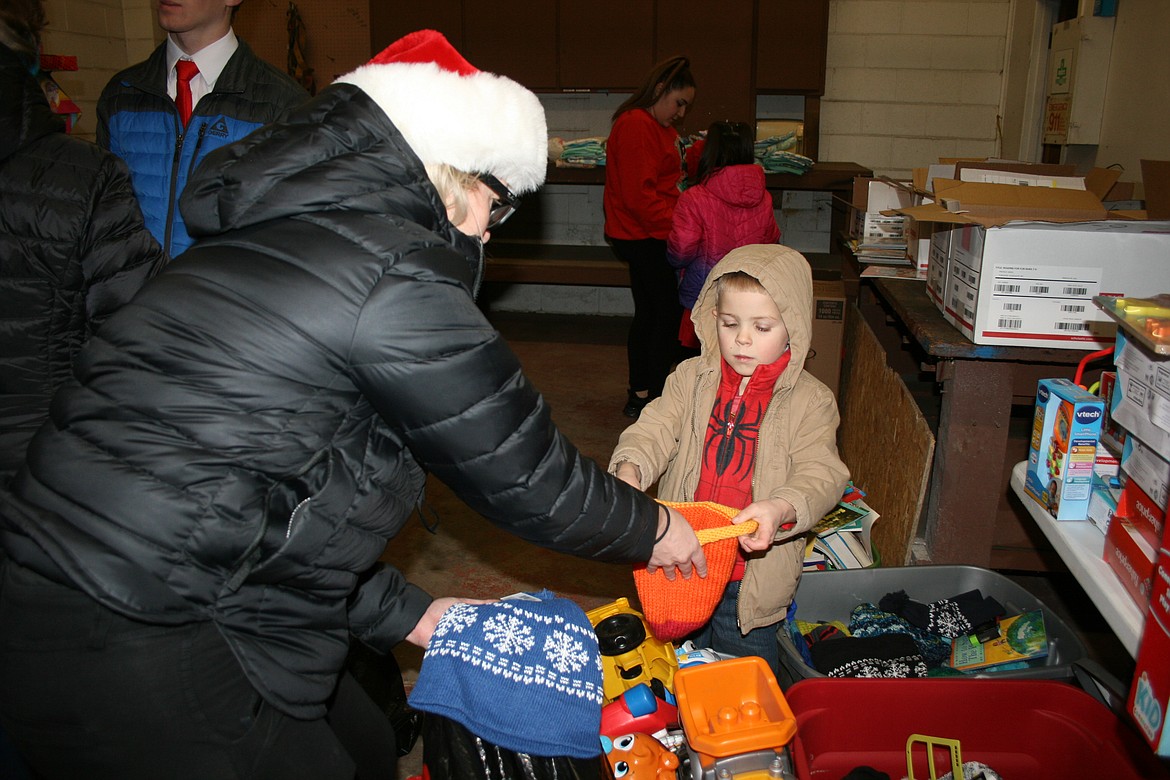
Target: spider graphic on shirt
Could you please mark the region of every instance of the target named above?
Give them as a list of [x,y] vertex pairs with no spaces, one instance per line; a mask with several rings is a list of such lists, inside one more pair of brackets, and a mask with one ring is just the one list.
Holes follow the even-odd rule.
[[763,410],[759,404],[752,404],[749,410],[747,402],[741,402],[739,410],[734,411],[735,400],[731,399],[724,405],[715,409],[709,424],[708,447],[708,459],[711,455],[710,448],[714,447],[713,465],[717,474],[723,476],[730,467],[733,474],[750,471],[752,465],[754,445],[758,435]]

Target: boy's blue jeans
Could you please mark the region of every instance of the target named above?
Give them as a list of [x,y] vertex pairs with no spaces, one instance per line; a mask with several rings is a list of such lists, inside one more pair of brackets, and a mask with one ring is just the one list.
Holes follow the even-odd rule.
[[738,656],[760,656],[767,662],[773,673],[779,676],[780,651],[777,636],[778,625],[766,626],[752,630],[745,636],[739,631],[736,610],[741,581],[729,583],[709,622],[701,629],[689,637],[700,648],[709,648],[718,652]]

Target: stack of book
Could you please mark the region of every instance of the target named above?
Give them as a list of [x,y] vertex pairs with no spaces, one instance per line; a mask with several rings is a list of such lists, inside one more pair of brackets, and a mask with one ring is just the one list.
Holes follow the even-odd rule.
[[871,528],[880,515],[866,504],[862,497],[858,496],[842,501],[813,528],[813,535],[807,545],[804,566],[805,570],[847,569],[866,568],[875,565],[875,557],[871,540]]
[[908,247],[905,235],[871,235],[863,237],[852,242],[852,249],[859,262],[892,265],[910,265],[911,261],[908,255]]

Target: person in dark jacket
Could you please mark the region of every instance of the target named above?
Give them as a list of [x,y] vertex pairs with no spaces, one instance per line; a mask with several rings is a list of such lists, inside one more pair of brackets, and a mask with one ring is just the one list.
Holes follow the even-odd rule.
[[0,720],[46,777],[353,777],[353,764],[329,716],[352,691],[341,671],[351,637],[384,654],[403,639],[424,647],[453,597],[433,598],[377,559],[422,499],[425,474],[432,473],[488,520],[530,542],[573,555],[614,562],[646,562],[673,577],[707,573],[699,541],[682,516],[607,475],[563,437],[512,353],[475,304],[489,233],[545,178],[547,137],[543,111],[534,94],[513,81],[474,69],[437,32],[421,31],[404,38],[278,122],[208,156],[181,200],[197,244],[147,285],[79,355],[77,377],[58,394],[52,422],[38,433],[13,491],[0,493],[0,541],[9,555],[0,592]]
[[38,44],[45,17],[39,0],[11,0],[0,11],[0,308],[0,481],[10,477],[23,462],[29,440],[48,415],[51,396],[70,373],[74,355],[104,319],[127,301],[166,261],[160,247],[146,229],[123,162],[89,142],[67,136],[64,121],[54,115],[35,75],[39,65]]
[[[169,0],[157,3],[158,24],[169,36],[147,59],[114,75],[98,99],[98,143],[127,161],[148,227],[171,258],[183,253],[192,243],[178,201],[191,174],[209,153],[243,137],[263,125],[279,119],[309,97],[294,79],[261,59],[232,30],[232,19],[242,0]],[[190,120],[183,122],[180,69],[193,63],[197,69],[187,80]]]

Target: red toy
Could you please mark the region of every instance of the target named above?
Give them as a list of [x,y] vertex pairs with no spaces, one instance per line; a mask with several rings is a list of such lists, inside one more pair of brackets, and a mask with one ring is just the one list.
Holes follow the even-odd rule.
[[654,737],[641,733],[633,733],[619,736],[611,740],[603,735],[601,739],[611,776],[615,780],[652,780],[659,778],[666,780],[674,780],[680,762],[678,756],[666,748]]
[[602,709],[600,735],[616,740],[619,736],[635,732],[657,737],[671,728],[677,728],[679,724],[678,712],[673,695],[668,692],[665,699],[656,695],[648,684],[641,683],[629,689]]

